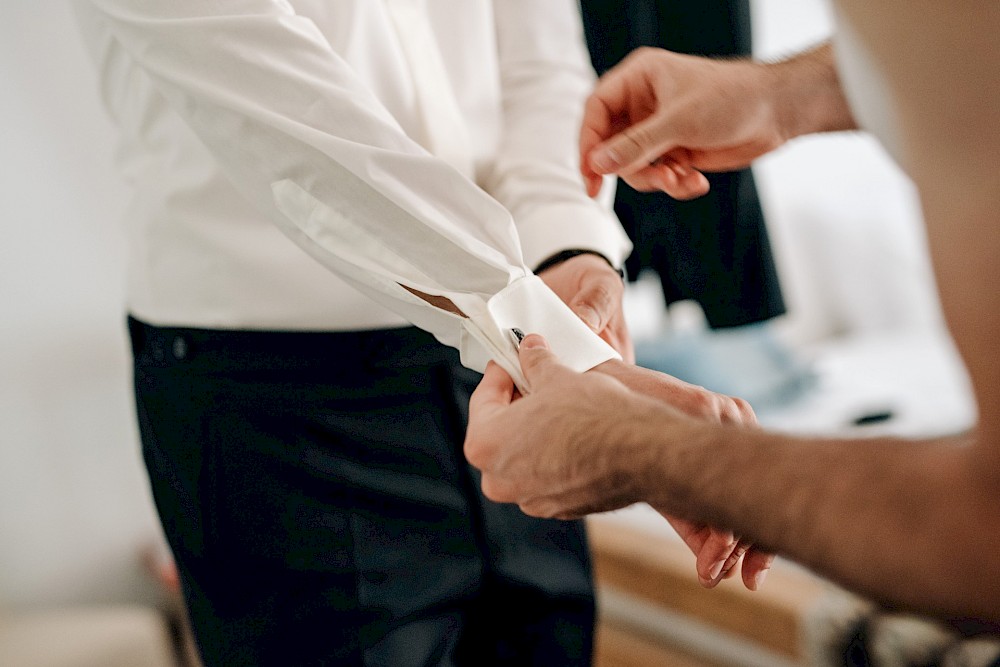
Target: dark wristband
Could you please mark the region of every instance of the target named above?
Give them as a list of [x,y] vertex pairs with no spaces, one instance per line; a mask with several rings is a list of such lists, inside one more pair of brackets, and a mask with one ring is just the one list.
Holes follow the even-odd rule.
[[570,259],[577,256],[587,254],[599,257],[609,264],[609,266],[616,270],[624,281],[625,275],[624,269],[616,267],[609,259],[602,254],[593,250],[579,249],[568,249],[550,256],[539,264],[533,272],[537,275],[544,271]]

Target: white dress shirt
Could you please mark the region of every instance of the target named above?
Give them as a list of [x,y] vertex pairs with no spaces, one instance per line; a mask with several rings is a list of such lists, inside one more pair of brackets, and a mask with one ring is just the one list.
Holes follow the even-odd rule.
[[[620,266],[631,247],[608,205],[587,198],[577,168],[577,135],[583,103],[593,83],[575,0],[75,0],[82,33],[98,68],[102,100],[121,132],[119,163],[135,194],[125,215],[130,241],[128,309],[152,324],[232,329],[359,330],[416,324],[462,352],[463,363],[480,371],[491,356],[520,380],[510,327],[543,333],[566,362],[581,371],[616,355],[566,308],[528,268],[566,247],[595,250]],[[467,318],[436,309],[401,286],[450,299]]]

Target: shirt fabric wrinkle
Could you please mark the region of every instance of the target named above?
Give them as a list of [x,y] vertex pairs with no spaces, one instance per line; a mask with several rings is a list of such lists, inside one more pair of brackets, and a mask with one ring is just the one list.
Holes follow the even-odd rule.
[[[119,152],[139,187],[128,210],[132,256],[131,270],[128,310],[151,323],[212,328],[361,330],[415,324],[461,350],[463,362],[480,371],[489,357],[516,373],[516,351],[488,304],[503,293],[503,318],[532,320],[568,364],[581,370],[617,355],[593,333],[566,321],[575,317],[539,280],[530,280],[530,266],[565,248],[592,248],[620,266],[631,247],[604,197],[600,206],[587,197],[574,163],[577,122],[594,77],[585,57],[577,5],[571,0],[381,0],[340,0],[335,4],[277,0],[136,2],[132,0],[75,0],[83,31],[98,68],[105,102],[124,132]],[[469,318],[460,321],[413,296],[390,280],[462,303]],[[174,196],[189,175],[206,169],[221,176],[176,206]],[[206,248],[196,229],[239,229],[225,248]],[[384,93],[385,80],[406,82],[413,96]],[[258,283],[263,275],[270,281],[267,300],[242,287]],[[457,58],[482,62],[482,81],[477,68],[446,65]],[[204,254],[227,253],[226,261],[204,263]],[[364,29],[362,34],[341,29],[342,20]],[[476,173],[490,175],[485,182],[473,182]]]

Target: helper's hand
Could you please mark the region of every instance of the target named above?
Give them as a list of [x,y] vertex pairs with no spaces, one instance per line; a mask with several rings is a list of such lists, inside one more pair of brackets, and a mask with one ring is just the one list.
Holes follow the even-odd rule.
[[[651,370],[634,367],[634,349],[628,333],[622,308],[623,284],[621,278],[603,258],[590,254],[581,254],[542,272],[540,276],[593,330],[622,354],[624,362],[609,361],[595,369],[617,378],[631,389],[666,402],[695,417],[726,423],[757,423],[752,411],[746,402],[722,396]],[[719,531],[704,525],[667,517],[671,524],[696,556],[699,579],[704,586],[711,587],[737,571],[736,565],[748,545],[743,544],[728,531]]]
[[[692,417],[719,423],[756,427],[757,419],[749,403],[741,399],[721,395],[662,373],[612,360],[596,367],[594,371],[611,375],[636,392],[665,402]],[[754,549],[752,544],[734,535],[731,531],[716,529],[704,523],[692,522],[660,512],[697,557],[696,568],[700,582],[709,589],[739,571],[739,564],[742,557],[746,556],[742,569],[745,584],[754,590],[764,577],[758,575],[770,567],[774,556]]]
[[745,61],[729,61],[682,55],[655,48],[640,48],[602,76],[586,104],[580,139],[580,166],[590,195],[596,196],[604,174],[617,174],[639,191],[663,190],[679,200],[705,195],[710,185],[701,171],[726,171],[744,167],[786,141],[778,115],[774,79],[767,65]]
[[[750,406],[743,401],[719,395],[669,376],[646,369],[634,367],[634,349],[628,333],[622,308],[623,283],[619,275],[600,257],[584,253],[543,271],[539,276],[596,332],[623,356],[624,362],[609,361],[595,369],[618,379],[631,389],[666,402],[692,416],[722,423],[755,424],[756,419]],[[736,572],[740,558],[750,545],[743,543],[729,531],[716,530],[704,524],[698,524],[667,516],[671,524],[696,556],[699,581],[709,588]]]
[[718,394],[663,373],[612,359],[597,366],[592,371],[612,376],[633,391],[666,403],[692,417],[719,423],[753,426],[757,424],[756,417],[749,403],[742,399]]
[[624,283],[620,275],[602,257],[587,253],[572,257],[541,272],[539,276],[592,330],[619,352],[627,363],[634,363],[634,348],[627,326],[623,310]]
[[[678,518],[661,511],[659,513],[665,518],[696,556],[696,570],[701,584],[707,588],[712,588],[722,581],[741,571],[744,584],[749,590],[758,590],[775,558],[774,554],[762,551],[754,547],[753,543],[740,538],[731,532],[712,528],[706,524]],[[739,567],[742,558],[742,568]]]
[[[634,392],[612,375],[629,380],[626,366],[615,361],[606,372],[576,373],[559,364],[539,336],[528,336],[522,345],[521,364],[534,389],[528,397],[517,399],[512,381],[498,366],[491,364],[472,398],[465,449],[468,460],[483,472],[483,493],[497,502],[515,502],[528,514],[547,517],[574,518],[590,513],[617,509],[645,500],[660,480],[647,479],[656,449],[634,434],[651,410],[663,410],[666,396],[676,400],[688,394],[704,394],[710,398],[689,400],[685,408],[736,421],[749,407],[735,400],[711,399],[711,392],[635,366],[635,386],[651,391],[656,399]],[[673,525],[698,558],[699,579],[709,587],[734,570],[748,545],[721,531],[713,531],[702,525],[670,518]],[[770,564],[770,556],[763,555],[743,559],[744,581],[753,589],[761,581],[756,575]],[[692,418],[677,410],[677,424],[682,425]],[[657,388],[653,374],[665,378],[663,385]],[[670,433],[661,433],[664,443],[672,438]]]
[[482,471],[482,490],[493,501],[517,503],[525,513],[539,517],[578,518],[590,513],[617,509],[644,499],[643,461],[650,453],[633,438],[621,437],[620,430],[639,423],[643,410],[657,404],[653,399],[637,395],[607,373],[577,373],[558,363],[540,336],[531,334],[522,341],[520,352],[521,366],[533,389],[529,396],[519,396],[510,377],[496,364],[490,363],[470,402],[470,416],[464,451],[469,462]]

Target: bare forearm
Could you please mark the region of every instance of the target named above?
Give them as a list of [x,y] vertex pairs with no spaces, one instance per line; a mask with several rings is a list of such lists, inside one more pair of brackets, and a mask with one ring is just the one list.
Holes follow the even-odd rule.
[[764,66],[773,91],[776,118],[786,139],[814,133],[853,130],[858,127],[842,89],[834,58],[832,45],[827,42],[786,60]]
[[[1000,512],[995,507],[997,488],[971,465],[973,445],[960,439],[921,442],[896,440],[803,440],[759,431],[691,424],[689,432],[666,447],[655,417],[642,426],[647,440],[659,443],[656,473],[644,476],[652,485],[648,501],[659,509],[729,527],[851,589],[859,591],[886,605],[952,618],[975,617],[1000,623],[1000,562],[995,543],[1000,526]],[[676,430],[676,419],[668,416],[661,425]],[[970,531],[970,522],[981,528]]]

